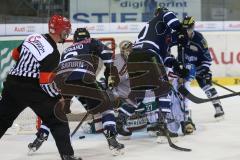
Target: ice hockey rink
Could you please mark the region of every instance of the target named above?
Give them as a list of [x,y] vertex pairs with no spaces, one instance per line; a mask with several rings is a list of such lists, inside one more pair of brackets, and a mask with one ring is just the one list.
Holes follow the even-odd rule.
[[[130,140],[125,140],[119,137],[120,141],[125,144],[125,154],[113,157],[108,148],[107,142],[102,134],[95,135],[91,134],[83,134],[80,129],[72,139],[73,146],[75,151],[75,154],[80,156],[85,160],[240,160],[240,137],[239,139],[240,132],[240,96],[235,97],[229,98],[222,100],[222,103],[225,110],[225,119],[218,121],[213,118],[214,113],[214,109],[211,103],[196,104],[192,104],[192,116],[197,128],[196,132],[191,135],[176,138],[175,144],[182,147],[191,148],[193,152],[185,152],[176,150],[169,147],[168,144],[158,144],[155,137],[150,137],[145,130],[134,132]],[[0,142],[0,151],[1,159],[6,160],[51,160],[60,159],[55,144],[51,136],[48,141],[44,143],[42,147],[35,153],[28,155],[28,150],[27,145],[35,138],[34,134],[26,135],[5,135]],[[193,94],[198,96],[204,98],[203,92],[197,87],[193,87]],[[220,95],[229,94],[229,91],[216,87]],[[240,91],[240,86],[228,87],[235,91]],[[87,136],[84,140],[78,138],[83,135]]]

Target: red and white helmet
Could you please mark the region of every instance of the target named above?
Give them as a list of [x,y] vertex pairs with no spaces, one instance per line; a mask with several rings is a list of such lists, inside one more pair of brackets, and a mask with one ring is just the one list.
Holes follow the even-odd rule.
[[61,31],[66,31],[68,33],[72,32],[71,31],[71,24],[69,20],[70,19],[68,19],[65,17],[58,15],[53,15],[50,19],[48,24],[49,32],[49,33],[54,34],[60,34],[63,32]]

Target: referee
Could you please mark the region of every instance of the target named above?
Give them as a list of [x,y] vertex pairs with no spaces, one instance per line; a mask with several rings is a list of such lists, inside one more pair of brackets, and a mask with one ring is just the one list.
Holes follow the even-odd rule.
[[23,42],[22,44],[13,50],[12,55],[16,62],[15,66],[10,71],[4,84],[4,88],[2,94],[2,98],[0,102],[0,139],[6,131],[13,123],[13,122],[17,117],[26,107],[30,107],[42,120],[50,129],[55,141],[62,160],[81,160],[81,158],[75,158],[73,149],[71,145],[69,134],[70,132],[68,124],[57,119],[54,114],[54,106],[59,101],[64,101],[53,80],[54,74],[54,69],[59,65],[60,54],[55,43],[62,42],[67,38],[71,31],[71,23],[67,18],[57,15],[55,15],[50,18],[48,25],[49,33],[41,35],[36,33],[28,36]]

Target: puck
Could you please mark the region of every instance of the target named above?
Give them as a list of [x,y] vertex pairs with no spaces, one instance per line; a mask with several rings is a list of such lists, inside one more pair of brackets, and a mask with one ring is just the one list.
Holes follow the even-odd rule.
[[84,139],[86,137],[84,136],[79,136],[79,139]]

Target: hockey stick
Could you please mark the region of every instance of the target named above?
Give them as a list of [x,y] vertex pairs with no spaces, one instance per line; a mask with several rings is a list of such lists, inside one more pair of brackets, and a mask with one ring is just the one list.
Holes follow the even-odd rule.
[[71,136],[72,138],[81,126],[84,121],[86,120],[89,115],[89,113],[88,111],[80,121],[79,123],[71,134]]
[[71,137],[73,137],[82,124],[86,119],[88,117],[89,113],[87,112],[81,120],[72,133],[71,132]]
[[240,92],[236,92],[231,94],[227,94],[225,95],[219,96],[212,98],[205,98],[207,99],[200,98],[195,96],[187,90],[184,86],[180,86],[178,90],[182,95],[186,97],[193,102],[198,104],[203,103],[210,102],[210,101],[222,99],[231,97],[235,96],[240,95]]
[[[187,148],[181,147],[180,147],[174,144],[171,139],[168,131],[167,125],[164,119],[163,113],[162,112],[160,107],[159,112],[159,128],[161,132],[162,132],[165,137],[166,135],[167,141],[168,139],[168,143],[170,147],[175,149],[177,150],[189,152],[192,150]],[[129,99],[128,98],[126,102],[130,102],[135,103],[133,102]]]
[[[188,152],[192,150],[191,149],[180,147],[174,144],[171,139],[169,135],[169,134],[166,122],[165,122],[163,114],[161,110],[161,107],[159,110],[159,127],[162,132],[166,137],[168,141],[169,146],[177,150],[184,151]],[[126,98],[124,99],[123,97],[122,100],[124,100],[126,102],[131,104],[137,108],[136,104],[130,99]]]
[[[185,49],[182,44],[178,44],[178,56],[181,57],[182,63],[184,67],[186,67],[185,64]],[[185,101],[185,97],[182,97],[182,101],[183,103],[180,102],[181,105],[183,105],[184,118],[184,122],[186,122],[186,105],[184,101]],[[180,78],[179,76],[179,79],[181,79],[181,86],[184,86],[184,80],[185,82],[184,78]],[[174,87],[173,90],[175,91]],[[185,133],[184,134],[185,136]]]
[[236,93],[236,91],[234,91],[216,82],[212,81],[213,85],[214,83],[215,85],[220,87],[224,89],[233,93]]
[[165,135],[168,141],[169,146],[177,150],[189,152],[192,151],[191,149],[180,147],[174,144],[171,139],[169,135],[169,134],[166,122],[165,122],[163,113],[162,112],[160,107],[159,112],[159,123],[160,131],[162,131],[164,135],[164,137]]

